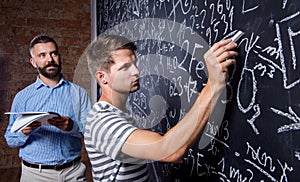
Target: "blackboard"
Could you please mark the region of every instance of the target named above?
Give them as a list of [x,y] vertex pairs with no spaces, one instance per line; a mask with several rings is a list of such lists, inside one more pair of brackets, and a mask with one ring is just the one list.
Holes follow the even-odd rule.
[[239,42],[237,62],[230,70],[230,79],[222,96],[213,117],[209,121],[205,130],[199,140],[188,152],[181,163],[175,164],[155,162],[149,164],[152,181],[299,181],[300,175],[300,68],[297,62],[300,52],[299,48],[300,40],[300,1],[296,0],[160,0],[153,1],[145,0],[124,0],[120,1],[100,0],[96,2],[96,13],[97,35],[107,33],[123,35],[134,41],[137,45],[138,65],[141,71],[141,89],[129,97],[129,106],[134,116],[138,118],[140,126],[163,134],[184,116],[207,81],[207,74],[203,58],[205,51],[215,42],[231,36],[239,29],[246,33]]

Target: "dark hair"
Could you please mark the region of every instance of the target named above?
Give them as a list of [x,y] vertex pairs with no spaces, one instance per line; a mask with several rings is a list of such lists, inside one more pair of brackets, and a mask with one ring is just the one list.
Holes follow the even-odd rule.
[[95,75],[97,71],[102,70],[110,71],[109,70],[110,66],[114,63],[114,60],[112,60],[111,55],[112,52],[117,50],[124,49],[128,49],[133,51],[133,52],[137,49],[134,43],[128,39],[122,36],[114,35],[100,35],[97,40],[92,43],[91,43],[86,52],[87,56],[88,66],[90,71],[92,75]]
[[50,42],[54,43],[56,50],[58,50],[58,46],[56,42],[53,38],[46,35],[38,35],[34,37],[31,41],[29,45],[29,51],[31,56],[33,56],[32,54],[32,50],[35,45],[39,43],[46,43]]

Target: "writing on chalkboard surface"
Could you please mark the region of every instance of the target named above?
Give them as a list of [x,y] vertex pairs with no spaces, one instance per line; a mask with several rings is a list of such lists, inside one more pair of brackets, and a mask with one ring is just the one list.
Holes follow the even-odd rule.
[[187,0],[169,1],[127,0],[115,2],[105,0],[97,2],[97,34],[113,29],[111,33],[125,35],[130,39],[134,40],[138,48],[137,52],[139,59],[138,66],[141,71],[141,91],[131,94],[129,107],[144,127],[163,134],[175,124],[188,112],[196,97],[208,80],[202,55],[215,42],[222,39],[233,37],[240,29],[244,34],[237,39],[239,56],[226,85],[227,91],[219,103],[220,108],[215,115],[211,117],[199,141],[190,149],[181,163],[175,164],[156,162],[151,163],[153,181],[269,181],[292,182],[300,179],[300,146],[299,140],[300,136],[300,70],[299,66],[300,48],[300,1],[296,0],[275,1],[271,0],[216,0]]

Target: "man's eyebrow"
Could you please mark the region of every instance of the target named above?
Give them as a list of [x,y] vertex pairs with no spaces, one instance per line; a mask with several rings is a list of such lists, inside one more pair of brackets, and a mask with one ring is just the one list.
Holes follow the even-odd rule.
[[121,70],[121,69],[129,66],[133,63],[130,62],[129,64],[128,62],[123,64],[119,67],[120,68],[117,70]]
[[[58,53],[58,50],[52,50],[54,51],[50,51],[49,54],[56,53]],[[38,53],[37,56],[39,56],[43,54],[47,54],[47,52],[43,52],[45,51]]]
[[58,53],[58,50],[54,50],[50,52],[50,54],[54,53]]

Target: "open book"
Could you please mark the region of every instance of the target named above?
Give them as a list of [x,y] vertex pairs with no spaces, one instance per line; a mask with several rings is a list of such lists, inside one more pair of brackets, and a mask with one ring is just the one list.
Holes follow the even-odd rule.
[[61,116],[57,113],[53,112],[7,112],[4,114],[16,114],[20,115],[15,121],[11,129],[11,132],[18,132],[20,131],[27,126],[35,121],[37,121],[41,122],[42,125],[48,125],[50,124],[46,121],[54,117],[59,117]]

